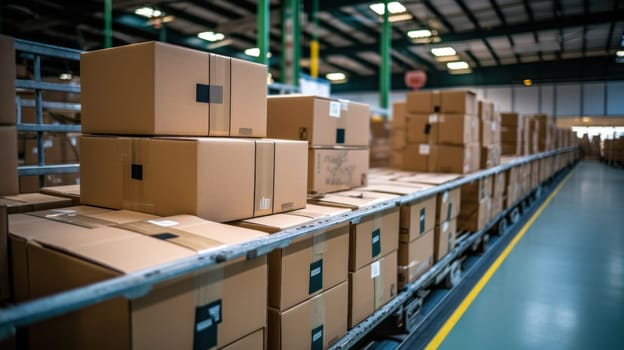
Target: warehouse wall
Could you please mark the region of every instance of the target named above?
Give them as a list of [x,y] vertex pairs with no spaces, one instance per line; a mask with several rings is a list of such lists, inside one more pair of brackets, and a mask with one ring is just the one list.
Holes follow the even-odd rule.
[[[527,87],[519,85],[509,86],[472,86],[462,87],[476,92],[479,98],[496,102],[500,111],[512,111],[525,114],[538,113],[545,113],[559,117],[598,116],[611,116],[624,117],[624,81],[611,81],[607,82],[593,82],[575,83],[543,84]],[[379,94],[375,92],[365,93],[341,94],[337,97],[370,104],[374,106],[379,106]],[[406,90],[391,92],[391,101],[401,101],[405,99]]]

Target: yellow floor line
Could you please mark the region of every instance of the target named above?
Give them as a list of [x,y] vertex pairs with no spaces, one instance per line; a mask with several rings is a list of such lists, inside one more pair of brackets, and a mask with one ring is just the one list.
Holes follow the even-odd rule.
[[566,177],[549,196],[545,201],[522,228],[519,232],[473,288],[454,312],[449,318],[430,342],[425,349],[430,350],[437,349],[456,324],[496,271],[512,250],[556,195],[570,178],[574,171],[571,171]]

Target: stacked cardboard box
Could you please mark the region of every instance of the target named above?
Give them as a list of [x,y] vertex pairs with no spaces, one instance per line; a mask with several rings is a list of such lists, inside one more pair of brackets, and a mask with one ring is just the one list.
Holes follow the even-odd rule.
[[370,111],[367,105],[341,100],[337,100],[312,96],[290,95],[286,96],[270,96],[268,100],[268,137],[296,140],[303,140],[309,142],[308,168],[308,191],[315,193],[326,193],[344,190],[366,185],[369,165],[369,127]]
[[[268,349],[320,348],[325,349],[332,345],[347,332],[348,281],[349,224],[343,223],[318,233],[295,240],[289,247],[275,250],[268,255],[269,286],[268,293]],[[309,204],[306,208],[282,214],[277,214],[235,222],[236,225],[272,233],[315,220],[343,214],[351,209],[320,206]]]
[[458,230],[462,231],[475,232],[483,229],[491,217],[492,207],[492,202],[493,186],[494,180],[493,176],[487,176],[469,184],[461,186],[461,206],[457,224]]
[[618,164],[624,163],[624,137],[620,137],[617,139],[608,139],[604,141],[604,145],[603,149],[602,158],[609,163],[620,163]]
[[517,113],[501,113],[501,127],[502,155],[524,155],[524,145],[523,141],[525,137],[523,118]]
[[149,42],[84,53],[81,55],[83,132],[89,135],[81,136],[81,199],[83,203],[109,208],[134,210],[163,216],[189,214],[220,222],[242,219],[303,208],[306,200],[307,144],[299,141],[246,138],[266,136],[266,67],[254,63],[161,43]]
[[0,35],[0,195],[15,194],[19,192],[17,170],[17,131],[15,126],[16,122],[15,87],[16,71],[14,41],[12,38]]
[[555,123],[553,118],[545,114],[537,114],[532,116],[532,120],[538,125],[535,127],[537,141],[535,147],[536,151],[534,153],[544,152],[547,151],[554,150],[556,146],[557,130]]
[[[505,181],[504,186],[504,209],[512,208],[521,197],[521,185],[520,180],[521,166],[516,166],[509,169],[504,172]],[[506,163],[514,160],[514,157],[502,157],[502,163]]]
[[[51,347],[69,349],[108,348],[210,348],[225,349],[242,344],[251,349],[263,349],[265,340],[267,281],[267,258],[263,256],[252,259],[241,258],[181,278],[156,285],[150,293],[133,299],[117,298],[84,308],[66,315],[29,326],[26,335],[29,347],[34,349]],[[159,218],[151,215],[122,210],[116,211],[91,207],[71,207],[61,209],[11,215],[9,219],[9,235],[12,248],[11,267],[14,280],[15,302],[34,299],[185,258],[192,258],[200,251],[265,237],[265,233],[207,221],[188,215]]]
[[477,117],[477,108],[475,94],[469,91],[443,91],[439,93],[430,91],[418,91],[407,94],[405,122],[405,135],[406,144],[402,151],[401,169],[407,170],[458,173],[468,173],[479,169],[480,164],[479,125]]
[[370,167],[386,167],[390,165],[391,149],[391,141],[390,137],[391,125],[389,121],[379,118],[372,118],[370,124],[370,140],[369,144],[370,154]]
[[[369,215],[364,217],[357,223],[350,223],[349,237],[349,303],[348,324],[350,329],[355,326],[389,301],[397,294],[397,253],[399,242],[399,208],[393,208],[382,212]],[[359,191],[339,192],[313,200],[317,204],[321,205],[352,209],[354,210],[399,197],[393,194]]]
[[480,169],[486,169],[500,164],[500,158],[502,150],[501,143],[501,124],[500,113],[495,111],[494,104],[482,101],[478,101],[478,113],[480,128],[480,143],[481,147],[480,164]]

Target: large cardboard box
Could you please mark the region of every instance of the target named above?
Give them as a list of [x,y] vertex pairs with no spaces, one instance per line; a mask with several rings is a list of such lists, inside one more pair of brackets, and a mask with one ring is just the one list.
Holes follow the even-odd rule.
[[306,202],[306,160],[307,146],[305,142],[284,140],[215,138],[151,138],[84,136],[80,138],[83,156],[81,162],[81,199],[83,203],[110,208],[120,208],[162,215],[192,214],[211,220],[223,222],[303,208]]
[[262,328],[222,348],[220,350],[251,350],[249,349],[261,350],[265,348],[265,328]]
[[434,236],[434,230],[431,229],[419,237],[409,242],[400,242],[398,253],[398,283],[399,291],[406,284],[414,281],[428,270],[433,264]]
[[352,328],[396,296],[398,288],[397,285],[397,252],[393,251],[356,271],[358,272],[349,272],[349,313],[348,322],[349,328]]
[[327,349],[347,333],[348,297],[348,285],[346,281],[285,311],[269,308],[268,313],[269,332],[268,343],[268,349],[272,350],[291,349]]
[[44,187],[40,189],[40,193],[44,194],[60,197],[68,198],[72,200],[72,205],[80,205],[80,185],[65,185],[63,186],[58,186]]
[[464,146],[432,145],[429,160],[429,171],[436,172],[442,172],[466,174],[472,171],[474,165],[473,156],[473,149],[472,145]]
[[414,91],[406,94],[406,108],[407,112],[412,113],[436,113],[440,112],[440,93],[436,91]]
[[262,137],[266,137],[266,66],[250,62],[158,42],[147,42],[82,53],[81,58],[81,79],[82,129],[84,133],[106,134]]
[[428,171],[431,154],[431,148],[433,147],[428,144],[408,144],[401,152],[401,170],[420,171]]
[[452,220],[445,221],[441,224],[436,226],[434,233],[434,263],[439,261],[451,251],[455,248],[455,241],[457,230],[457,218],[450,219]]
[[72,205],[71,199],[52,195],[36,193],[25,193],[16,195],[0,197],[0,205],[5,205],[9,214],[20,213],[58,208],[66,206]]
[[406,141],[409,143],[421,143],[425,144],[430,143],[436,143],[438,138],[438,128],[437,124],[438,116],[437,114],[420,114],[408,113],[405,118],[405,127]]
[[17,166],[18,168],[17,153],[17,132],[15,126],[0,126],[0,195],[9,195],[19,193]]
[[476,95],[473,91],[451,90],[445,90],[440,92],[440,111],[443,113],[448,113],[467,114],[475,116],[477,115],[477,106]]
[[[131,300],[116,298],[28,327],[28,338],[31,348],[93,349],[194,348],[221,348],[266,325],[267,269],[265,256],[249,260],[242,258],[183,277],[156,285],[147,295]],[[265,233],[210,222],[186,215],[124,223],[115,227],[100,224],[96,218],[51,216],[44,212],[33,215],[16,214],[9,217],[9,232],[20,259],[27,264],[27,273],[20,276],[28,280],[28,298],[37,298],[125,274],[194,256],[203,250],[264,237]],[[124,218],[143,215],[121,211],[104,213],[107,223],[117,221],[116,216]]]
[[477,202],[471,201],[467,202],[462,200],[462,205],[460,213],[457,219],[457,226],[460,231],[476,232],[484,228],[491,217],[492,205],[492,201],[491,197],[486,197]]
[[469,114],[438,114],[437,127],[437,143],[445,145],[466,145],[479,142],[479,119]]
[[0,125],[15,125],[16,121],[15,86],[16,72],[14,39],[8,36],[0,35]]
[[268,96],[268,118],[267,131],[269,137],[308,141],[311,146],[352,146],[367,147],[369,142],[369,130],[370,110],[368,105],[352,102],[313,96],[287,95],[283,96]]
[[326,148],[311,148],[309,151],[307,172],[308,170],[308,192],[321,193],[326,193],[346,190],[367,184],[367,174],[369,167],[369,153],[368,149]]

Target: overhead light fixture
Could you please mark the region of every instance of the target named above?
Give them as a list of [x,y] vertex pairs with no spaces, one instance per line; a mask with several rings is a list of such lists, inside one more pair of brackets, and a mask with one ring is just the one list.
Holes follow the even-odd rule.
[[211,42],[214,42],[222,40],[225,38],[225,35],[221,33],[210,31],[206,31],[204,32],[198,33],[197,36],[201,39]]
[[388,19],[390,23],[391,22],[398,22],[411,20],[413,18],[412,15],[411,15],[407,13],[400,13],[402,14],[398,14],[390,15]]
[[616,56],[619,57],[624,57],[624,50],[620,50],[616,51]]
[[330,81],[335,83],[340,82],[346,82],[346,76],[344,73],[340,72],[334,72],[330,73],[327,73],[325,77]]
[[[260,55],[260,49],[258,48],[249,48],[244,51],[245,54],[249,56],[255,57],[259,57]],[[267,57],[271,57],[272,56],[270,52],[268,52],[267,55]]]
[[61,73],[59,77],[60,80],[65,80],[67,81],[72,80],[73,77],[71,73]]
[[432,48],[431,51],[432,54],[437,57],[450,56],[456,55],[456,51],[451,47],[439,47],[437,48]]
[[523,85],[528,87],[531,86],[532,86],[532,80],[530,79],[524,79],[523,81]]
[[459,70],[466,69],[470,68],[470,67],[467,62],[463,61],[456,61],[454,62],[448,62],[447,64],[447,68],[451,70]]
[[149,18],[161,17],[164,13],[160,10],[149,7],[142,7],[135,10],[134,13],[141,16]]
[[[395,14],[403,13],[407,11],[407,10],[404,5],[397,1],[393,1],[388,3],[388,11],[390,15]],[[383,15],[385,11],[385,8],[384,3],[377,3],[369,5],[370,9],[378,15]]]
[[407,32],[408,37],[413,39],[426,38],[430,37],[432,36],[432,32],[430,30],[426,29],[420,29],[418,30],[411,30]]

